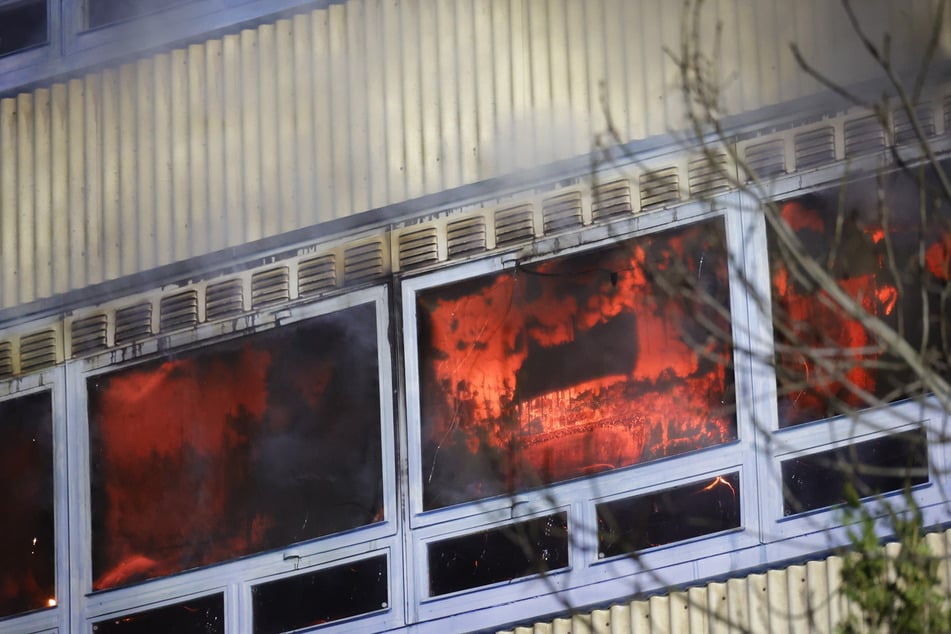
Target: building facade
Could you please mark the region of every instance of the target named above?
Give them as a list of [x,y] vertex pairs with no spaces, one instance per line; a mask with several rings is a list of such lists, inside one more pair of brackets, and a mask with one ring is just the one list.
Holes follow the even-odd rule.
[[[898,501],[908,485],[931,525],[946,522],[944,426],[948,413],[929,382],[892,370],[862,317],[830,314],[782,256],[784,244],[759,212],[764,199],[774,201],[800,241],[821,250],[856,241],[827,274],[882,324],[928,323],[906,335],[911,344],[939,346],[951,243],[936,175],[909,186],[896,168],[948,154],[951,97],[943,63],[951,31],[935,28],[935,2],[871,3],[859,16],[874,38],[890,34],[895,68],[910,69],[932,50],[935,58],[909,113],[895,104],[877,119],[798,66],[790,42],[831,81],[861,95],[878,95],[888,81],[852,33],[846,13],[823,2],[726,1],[702,8],[694,41],[681,4],[651,0],[511,0],[298,2],[290,0],[121,2],[0,1],[0,357],[0,498],[11,510],[0,543],[0,632],[466,631],[491,629],[823,556],[846,540],[839,508],[845,481]],[[686,38],[710,53],[724,135],[696,136],[676,62]],[[930,301],[912,304],[882,262],[912,259]],[[878,199],[894,200],[901,221],[872,218]],[[827,348],[845,358],[834,368],[816,360]],[[817,331],[779,328],[780,313]],[[860,223],[836,223],[842,200]]]

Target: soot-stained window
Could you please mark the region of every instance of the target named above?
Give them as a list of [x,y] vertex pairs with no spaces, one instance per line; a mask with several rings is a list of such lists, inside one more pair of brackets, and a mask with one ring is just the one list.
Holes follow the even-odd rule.
[[0,6],[0,55],[3,55],[47,43],[49,38],[48,31],[48,25],[47,0],[28,0]]
[[428,545],[430,596],[437,596],[564,568],[569,564],[569,539],[566,513],[559,513],[485,531],[435,542]]
[[123,21],[154,13],[179,5],[186,4],[190,0],[86,0],[86,20],[88,28],[93,28]]
[[816,283],[797,261],[796,254],[801,253],[827,272],[838,288],[854,299],[865,313],[882,321],[908,342],[930,368],[939,374],[951,371],[951,301],[949,297],[949,264],[951,260],[951,212],[927,177],[921,181],[902,173],[884,177],[880,184],[870,180],[789,200],[780,205],[782,219],[802,245],[802,249],[791,249],[770,229],[769,237],[780,427],[789,426],[839,415],[906,398],[921,390],[919,375],[893,353],[894,348],[832,299],[828,288]]
[[736,472],[709,480],[597,505],[599,554],[605,558],[740,527],[739,477]]
[[92,498],[92,550],[94,589],[104,589],[218,562],[374,523],[383,519],[381,425],[375,305],[363,304],[263,333],[88,378]]
[[0,401],[0,509],[4,509],[0,516],[0,618],[55,605],[53,465],[51,394],[47,391]]
[[722,219],[714,220],[617,243],[607,248],[501,272],[422,291],[417,296],[424,507],[431,509],[635,464],[730,441],[736,438],[725,238]]
[[846,501],[846,486],[852,487],[859,497],[863,497],[894,491],[928,482],[928,460],[924,431],[914,430],[861,442],[848,446],[784,461],[781,466],[784,497],[784,514],[788,515],[817,509]]
[[108,619],[94,623],[92,629],[95,634],[154,634],[158,633],[193,634],[224,634],[224,598],[222,594],[216,594],[150,610]]

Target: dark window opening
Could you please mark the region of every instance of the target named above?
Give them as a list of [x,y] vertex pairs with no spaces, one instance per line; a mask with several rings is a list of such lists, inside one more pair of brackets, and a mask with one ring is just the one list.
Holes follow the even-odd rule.
[[215,563],[375,523],[383,519],[382,450],[377,339],[375,304],[364,304],[272,330],[93,377],[88,380],[92,490],[92,542],[94,589],[109,588]]
[[813,510],[846,502],[846,487],[851,486],[860,497],[902,490],[906,487],[927,483],[928,461],[924,431],[914,430],[857,443],[849,446],[783,461],[781,466],[784,497],[784,514],[789,515]]
[[[919,181],[904,172],[883,177],[880,184],[868,180],[780,203],[781,217],[804,247],[804,253],[829,274],[839,289],[849,295],[868,314],[890,326],[916,350],[923,350],[922,360],[938,375],[951,373],[951,293],[951,210],[928,175]],[[787,249],[772,228],[769,237],[780,426],[784,427],[844,414],[918,395],[922,390],[920,377],[881,339],[832,299],[796,261],[793,250]]]
[[417,297],[424,508],[432,509],[641,463],[735,440],[736,432],[725,232],[721,218],[618,243],[596,251],[556,259],[421,291]]
[[377,611],[388,607],[388,591],[386,555],[363,560],[257,585],[252,587],[254,634],[274,634],[322,624],[350,617]]
[[737,472],[705,481],[597,505],[599,555],[605,557],[619,555],[740,527],[739,476]]
[[568,567],[568,537],[567,514],[559,513],[486,531],[430,543],[428,549],[430,596],[436,596],[527,576],[545,573]]
[[49,38],[48,31],[48,17],[46,0],[33,0],[0,6],[0,56],[47,43]]
[[0,618],[56,605],[55,586],[52,413],[51,395],[48,391],[0,401],[0,507],[3,511],[0,515]]
[[87,13],[86,18],[87,28],[94,28],[151,14],[179,5],[185,4],[192,0],[86,0]]
[[225,633],[224,616],[224,594],[216,594],[150,610],[107,619],[93,624],[93,632],[97,634],[146,634],[165,633],[186,634],[221,634]]

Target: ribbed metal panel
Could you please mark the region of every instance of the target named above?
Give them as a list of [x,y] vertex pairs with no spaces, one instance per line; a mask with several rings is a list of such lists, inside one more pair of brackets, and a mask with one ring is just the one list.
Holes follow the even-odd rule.
[[[848,564],[848,557],[833,556],[825,559],[714,583],[636,601],[529,626],[516,627],[501,634],[563,634],[582,632],[593,634],[712,634],[724,632],[806,632],[818,634],[834,633],[853,608],[840,592],[841,567]],[[930,533],[926,539],[933,556],[943,562],[939,572],[943,594],[951,595],[949,568],[951,564],[951,531]],[[896,554],[897,544],[891,543],[884,547],[888,554]]]
[[[0,309],[309,225],[588,152],[597,134],[606,130],[606,111],[622,140],[640,139],[682,128],[683,99],[677,90],[677,70],[663,49],[679,50],[681,5],[663,0],[590,0],[583,2],[460,0],[452,2],[352,0],[23,94],[0,103]],[[857,43],[849,43],[847,22],[837,2],[754,0],[706,6],[706,26],[722,25],[716,67],[723,70],[723,113],[740,113],[816,93],[821,87],[796,67],[787,44],[796,41],[815,65],[835,80],[857,83],[875,74]],[[916,57],[930,22],[931,2],[901,3],[874,0],[858,8],[874,25],[890,25],[894,66]],[[945,29],[940,45],[947,48],[951,29]]]

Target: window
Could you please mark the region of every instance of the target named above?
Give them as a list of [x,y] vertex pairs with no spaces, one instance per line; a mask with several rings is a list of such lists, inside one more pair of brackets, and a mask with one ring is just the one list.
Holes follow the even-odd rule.
[[142,16],[147,14],[154,13],[188,2],[190,0],[85,0],[87,28],[94,28]]
[[0,56],[48,43],[49,39],[49,32],[47,6],[46,0],[23,0],[16,2],[0,2]]

